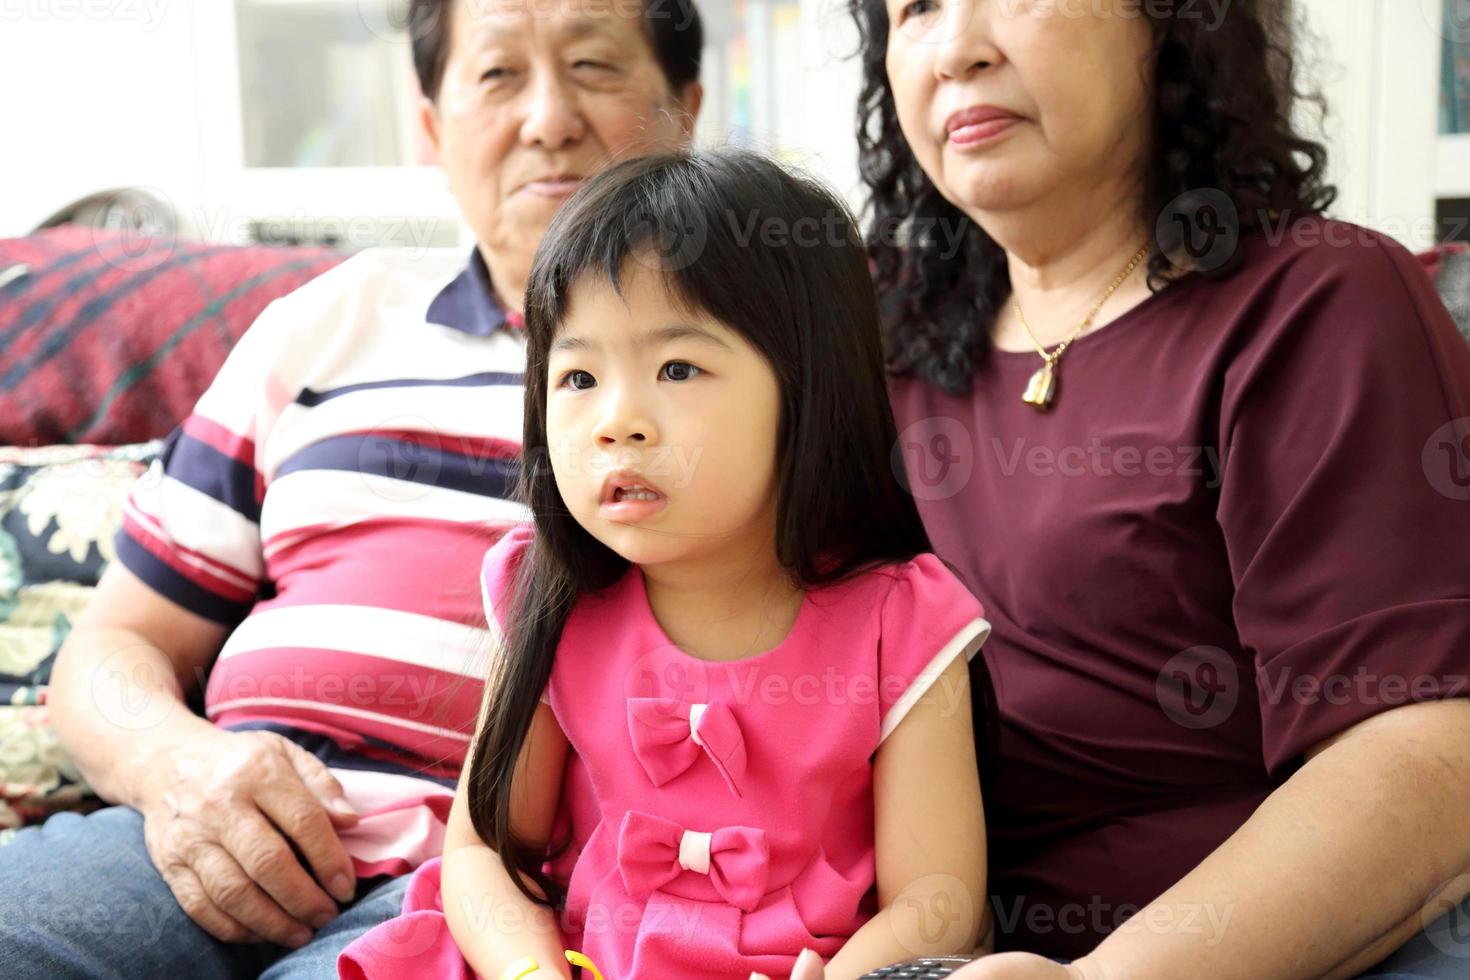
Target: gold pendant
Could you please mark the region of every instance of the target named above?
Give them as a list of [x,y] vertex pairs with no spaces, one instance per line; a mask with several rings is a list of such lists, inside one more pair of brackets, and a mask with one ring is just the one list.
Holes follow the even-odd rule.
[[1048,362],[1031,376],[1022,400],[1042,411],[1049,409],[1055,399],[1057,388],[1057,377],[1052,363]]

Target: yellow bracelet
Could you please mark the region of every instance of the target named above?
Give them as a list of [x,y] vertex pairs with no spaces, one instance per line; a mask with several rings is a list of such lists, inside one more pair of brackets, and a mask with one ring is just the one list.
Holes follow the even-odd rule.
[[603,976],[590,959],[582,953],[572,950],[565,950],[564,954],[568,961],[574,965],[590,971],[595,980],[604,980]]
[[501,974],[499,980],[519,980],[539,970],[539,963],[531,957],[525,957],[514,963]]
[[[539,963],[534,958],[526,957],[515,962],[502,973],[499,980],[519,980],[539,970]],[[590,959],[582,953],[572,950],[565,950],[564,954],[567,960],[573,965],[590,971],[595,980],[604,980],[603,976]]]

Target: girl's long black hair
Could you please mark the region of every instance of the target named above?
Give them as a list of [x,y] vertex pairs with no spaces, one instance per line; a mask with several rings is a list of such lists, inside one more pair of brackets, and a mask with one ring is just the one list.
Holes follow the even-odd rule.
[[751,152],[722,150],[663,153],[620,162],[587,183],[556,215],[536,255],[526,292],[527,362],[523,458],[517,494],[533,511],[535,532],[512,583],[501,647],[492,660],[481,727],[472,750],[468,787],[469,810],[476,832],[499,856],[522,892],[534,901],[560,907],[565,892],[542,868],[566,843],[516,840],[510,829],[513,772],[549,677],[563,627],[578,596],[612,586],[630,565],[570,516],[549,466],[547,432],[548,352],[568,308],[570,291],[586,276],[609,282],[619,291],[630,259],[660,270],[675,302],[706,314],[739,333],[764,356],[779,381],[777,554],[800,588],[833,583],[877,566],[904,561],[932,550],[917,509],[893,461],[897,435],[885,388],[877,304],[862,239],[843,201],[818,182]]

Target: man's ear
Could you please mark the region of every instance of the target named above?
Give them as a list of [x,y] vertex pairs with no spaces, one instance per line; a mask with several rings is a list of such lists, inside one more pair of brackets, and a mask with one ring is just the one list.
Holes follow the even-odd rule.
[[698,119],[702,106],[704,94],[704,88],[701,82],[695,81],[687,84],[677,95],[678,102],[684,111],[680,116],[680,123],[687,137],[693,138]]
[[440,137],[438,109],[434,101],[421,95],[418,116],[421,129],[427,140],[428,146],[433,150],[434,160],[424,162],[437,163],[440,153]]

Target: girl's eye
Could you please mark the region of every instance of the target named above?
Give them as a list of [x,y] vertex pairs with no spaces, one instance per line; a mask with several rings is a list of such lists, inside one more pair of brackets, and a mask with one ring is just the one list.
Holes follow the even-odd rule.
[[671,361],[664,365],[664,374],[668,376],[668,381],[681,382],[690,380],[702,370],[688,362],[678,361]]
[[[558,387],[569,387],[573,390],[585,390],[595,385],[595,378],[584,370],[573,370],[564,375],[559,383]],[[586,384],[575,383],[580,379],[585,379]]]

